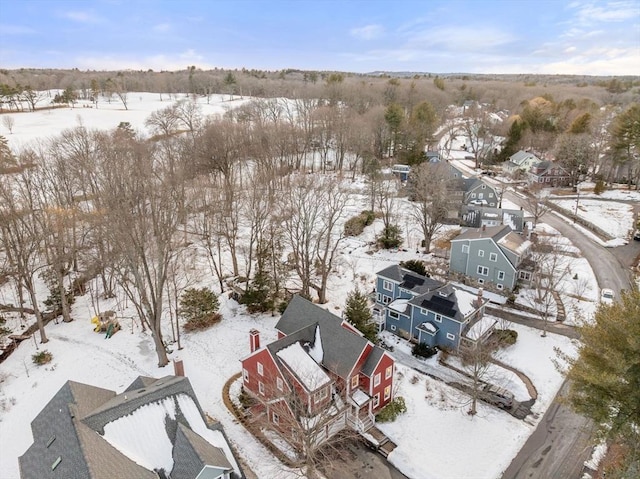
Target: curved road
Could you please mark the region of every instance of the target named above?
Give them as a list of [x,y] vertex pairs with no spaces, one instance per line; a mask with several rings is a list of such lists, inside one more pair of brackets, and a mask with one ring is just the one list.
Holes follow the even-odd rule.
[[[561,398],[566,394],[569,383],[565,382],[534,432],[503,474],[502,479],[531,479],[544,478],[577,479],[582,477],[584,461],[588,459],[591,454],[593,425],[589,420],[573,412],[569,406],[563,403]],[[610,249],[605,248],[550,211],[544,216],[543,221],[559,231],[564,236],[570,239],[591,265],[600,287],[609,287],[619,294],[621,290],[631,288],[631,275],[629,267],[640,251],[640,243],[627,245],[625,254],[619,259]],[[511,192],[505,192],[505,197],[516,204],[524,206],[524,200],[519,196]]]

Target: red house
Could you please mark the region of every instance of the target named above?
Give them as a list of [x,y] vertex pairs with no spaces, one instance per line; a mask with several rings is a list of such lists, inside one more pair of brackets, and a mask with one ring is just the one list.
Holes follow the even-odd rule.
[[[347,322],[299,296],[294,296],[276,326],[279,339],[261,348],[258,330],[252,330],[250,340],[251,354],[242,360],[243,387],[246,392],[259,401],[269,422],[286,435],[296,435],[296,430],[315,435],[313,441],[318,444],[348,426],[362,434],[374,425],[375,416],[393,397],[394,360],[387,352],[369,341]],[[290,421],[295,421],[295,428]]]

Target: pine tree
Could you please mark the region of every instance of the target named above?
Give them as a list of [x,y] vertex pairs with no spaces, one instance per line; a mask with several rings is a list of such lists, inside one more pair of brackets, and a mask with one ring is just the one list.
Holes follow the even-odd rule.
[[640,291],[636,290],[622,294],[620,299],[611,305],[600,305],[595,315],[595,321],[580,328],[581,344],[578,358],[569,358],[565,355],[559,354],[570,366],[567,377],[572,382],[568,400],[575,410],[593,420],[601,437],[617,442],[623,448],[625,459],[619,463],[612,465],[612,469],[606,471],[608,477],[637,477],[640,467],[640,364]]
[[368,302],[368,297],[357,288],[348,295],[346,302],[344,315],[347,321],[358,329],[369,340],[375,343],[377,340],[377,327],[372,321],[372,314]]

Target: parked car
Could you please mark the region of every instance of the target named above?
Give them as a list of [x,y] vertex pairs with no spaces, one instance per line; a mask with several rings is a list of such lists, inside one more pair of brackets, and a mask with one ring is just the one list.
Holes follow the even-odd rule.
[[604,288],[601,290],[600,301],[601,303],[608,304],[612,304],[614,300],[615,296],[615,294],[613,290],[608,288]]
[[499,387],[491,384],[486,384],[481,391],[480,396],[485,401],[504,409],[510,409],[513,405],[514,395],[510,392],[504,388]]
[[638,230],[635,230],[633,237],[634,240],[639,241],[640,241],[640,229],[636,229]]

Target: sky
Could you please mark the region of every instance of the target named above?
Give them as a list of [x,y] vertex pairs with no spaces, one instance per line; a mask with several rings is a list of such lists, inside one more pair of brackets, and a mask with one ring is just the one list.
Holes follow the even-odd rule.
[[220,68],[331,70],[365,73],[375,71],[408,71],[442,73],[523,73],[601,75],[640,75],[640,0],[458,0],[385,1],[381,0],[211,0],[0,0],[0,66],[4,68],[78,68],[82,70],[181,70],[192,64],[201,69]]

